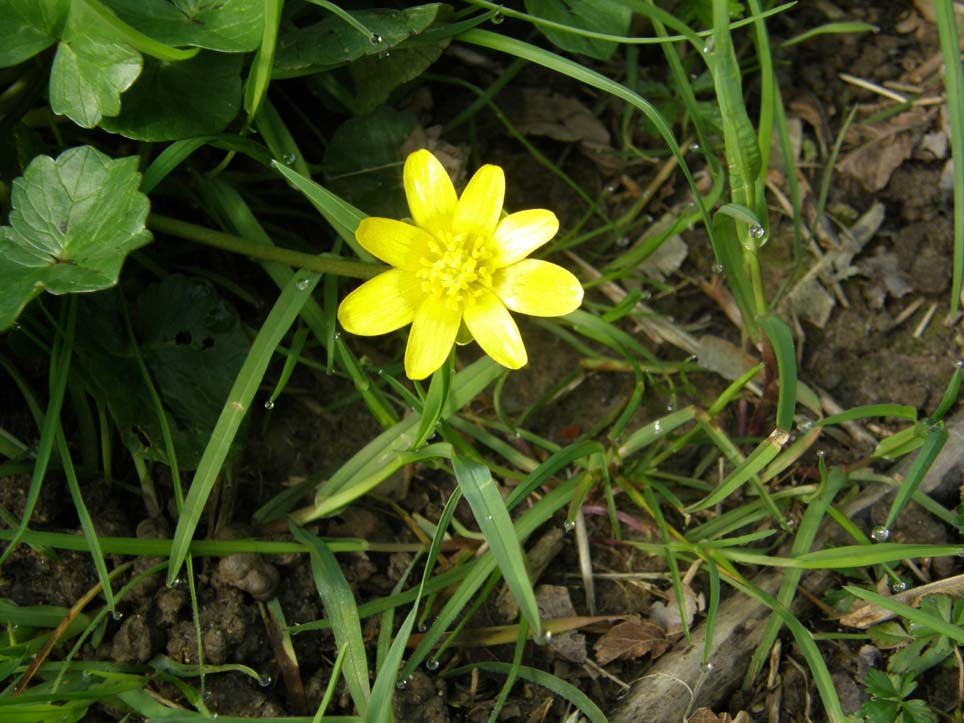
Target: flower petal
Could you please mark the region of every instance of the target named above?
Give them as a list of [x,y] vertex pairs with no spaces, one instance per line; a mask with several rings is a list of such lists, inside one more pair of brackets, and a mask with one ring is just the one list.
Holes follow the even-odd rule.
[[461,321],[461,311],[452,311],[444,302],[433,296],[428,296],[416,312],[405,355],[405,367],[407,376],[414,380],[423,379],[438,369],[445,361],[454,343]]
[[470,237],[488,239],[494,232],[499,222],[501,215],[505,191],[505,180],[502,168],[494,165],[484,165],[473,175],[458,201],[451,229],[455,234],[464,233]]
[[542,209],[532,209],[511,214],[502,219],[499,223],[490,242],[490,248],[495,255],[490,263],[496,268],[506,266],[522,259],[547,242],[557,233],[559,226],[558,218],[550,211]]
[[441,231],[448,231],[456,208],[457,196],[449,175],[438,159],[428,151],[423,149],[411,153],[406,160],[403,173],[403,183],[410,211],[416,225],[436,235]]
[[514,311],[534,316],[547,317],[565,315],[578,308],[583,298],[583,289],[579,281],[572,273],[562,267],[552,263],[535,259],[524,259],[494,272],[492,289],[507,307]]
[[348,295],[340,304],[337,315],[340,323],[345,330],[353,334],[367,336],[383,334],[396,330],[412,322],[426,295],[421,289],[421,281],[413,273],[398,269],[391,269],[367,281]]
[[379,259],[393,266],[415,271],[420,267],[420,260],[428,254],[429,244],[433,242],[433,238],[428,232],[411,224],[387,218],[370,217],[362,220],[356,229],[355,236],[360,245]]
[[467,297],[464,307],[464,319],[468,328],[485,353],[498,363],[511,369],[517,369],[527,364],[527,353],[517,326],[503,303],[491,292],[483,290],[477,298]]

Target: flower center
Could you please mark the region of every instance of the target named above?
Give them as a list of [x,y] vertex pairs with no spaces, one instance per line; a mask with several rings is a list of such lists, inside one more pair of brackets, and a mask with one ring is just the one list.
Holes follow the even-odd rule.
[[444,232],[429,245],[429,253],[419,261],[422,267],[415,275],[422,280],[421,289],[445,302],[446,307],[453,311],[460,311],[464,294],[478,296],[484,288],[490,287],[492,283],[492,273],[487,263],[492,256],[492,252],[485,248],[487,239],[480,236],[472,238],[463,233],[459,234]]

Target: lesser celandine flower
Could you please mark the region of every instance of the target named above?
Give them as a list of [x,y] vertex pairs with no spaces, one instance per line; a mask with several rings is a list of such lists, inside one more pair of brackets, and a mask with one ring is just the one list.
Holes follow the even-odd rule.
[[575,276],[561,266],[525,257],[554,237],[559,223],[552,211],[537,209],[502,215],[505,184],[502,168],[489,164],[478,169],[459,198],[444,167],[428,150],[418,150],[407,158],[402,176],[413,223],[377,217],[364,218],[355,232],[358,243],[373,255],[394,267],[363,284],[343,300],[337,314],[342,327],[356,335],[379,335],[413,324],[404,357],[407,377],[421,380],[441,367],[455,342],[472,338],[498,363],[514,370],[526,364],[527,356],[523,341],[509,310],[536,316],[548,317],[568,314],[580,305],[584,291]]

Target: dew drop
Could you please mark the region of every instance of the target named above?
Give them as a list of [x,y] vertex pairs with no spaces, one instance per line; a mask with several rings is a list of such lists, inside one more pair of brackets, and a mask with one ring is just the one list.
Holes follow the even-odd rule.
[[492,17],[491,22],[496,25],[499,25],[503,23],[505,19],[505,17],[501,11],[499,11]]
[[820,449],[822,450],[817,450],[816,455],[817,453],[818,458],[822,459],[825,458],[826,454],[825,450]]
[[266,673],[259,676],[258,684],[262,687],[267,687],[271,685],[273,681],[273,677],[269,674]]
[[964,360],[960,360],[956,362],[955,366],[960,369],[964,369]]
[[402,691],[408,688],[408,679],[398,679],[395,685],[396,689]]
[[428,631],[428,627],[426,624],[422,623],[418,625],[418,632],[421,633],[425,633]]
[[652,298],[652,293],[649,291],[642,291],[639,296],[640,300],[648,300]]
[[623,236],[618,238],[616,242],[616,246],[622,248],[629,246],[630,242],[630,238],[627,236]]
[[700,670],[704,675],[708,675],[713,672],[714,666],[712,663],[707,661],[700,664]]
[[871,538],[876,542],[885,542],[890,539],[891,533],[889,529],[881,524],[873,528],[871,532]]
[[383,42],[383,38],[380,34],[372,33],[369,38],[372,45],[377,45]]
[[296,157],[294,153],[285,153],[282,158],[283,163],[287,166],[293,166],[296,160]]
[[714,41],[712,37],[708,37],[701,51],[705,54],[709,54],[713,52],[714,48]]
[[271,399],[269,399],[264,402],[264,407],[266,410],[270,410],[274,409],[275,405],[275,402]]
[[712,267],[712,272],[715,274],[722,274],[724,270],[723,264],[719,263],[715,263]]
[[894,582],[891,588],[892,592],[897,593],[904,592],[907,588],[907,583],[901,580],[897,580],[899,581]]
[[305,291],[309,288],[310,284],[310,280],[306,278],[302,278],[297,281],[296,284],[297,289],[301,291]]
[[671,413],[672,412],[674,411],[674,407],[672,404],[668,404],[666,407],[666,411]]
[[336,330],[333,335],[333,339],[337,341],[337,340],[341,339],[341,332]]
[[212,712],[209,716],[209,720],[216,720],[218,717],[218,713],[216,712]]
[[565,532],[568,533],[572,532],[576,526],[576,522],[570,519],[566,519],[563,526]]
[[124,616],[124,613],[120,611],[115,609],[111,614],[113,620],[118,621],[122,620]]
[[807,433],[812,429],[813,425],[813,420],[808,418],[804,418],[799,421],[797,425],[798,430],[803,433]]
[[698,152],[702,149],[699,143],[693,143],[689,146],[689,150],[693,152]]
[[81,674],[81,678],[86,681],[90,681],[93,677],[92,673],[88,670],[84,669]]
[[615,192],[618,188],[616,184],[611,183],[611,184],[606,185],[604,190],[607,194],[611,194]]
[[654,431],[657,432],[657,433],[661,431],[661,423],[658,419],[654,424]]
[[543,638],[543,642],[548,645],[552,640],[552,633],[549,631],[545,631]]
[[438,670],[440,666],[439,660],[435,659],[430,659],[425,662],[425,667],[429,672],[434,672]]
[[764,227],[758,224],[754,224],[749,227],[749,233],[752,238],[758,241],[763,240],[766,236],[766,231]]
[[389,58],[391,54],[390,51],[387,50],[378,54],[378,58],[379,60],[383,60]]

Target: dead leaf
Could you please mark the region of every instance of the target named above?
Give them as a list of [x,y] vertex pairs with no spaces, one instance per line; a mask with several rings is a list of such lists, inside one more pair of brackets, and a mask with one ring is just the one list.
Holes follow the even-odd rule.
[[862,145],[846,154],[838,165],[838,169],[859,181],[868,192],[876,192],[886,187],[894,171],[909,158],[917,142],[915,135],[907,131],[890,136],[877,138]]
[[638,620],[630,620],[614,626],[601,637],[594,646],[597,662],[601,665],[605,665],[615,660],[635,660],[649,653],[655,659],[664,653],[671,645],[671,641],[667,639],[665,630],[654,622]]
[[436,156],[448,173],[456,187],[460,187],[465,179],[469,153],[469,146],[456,146],[446,141],[441,138],[442,126],[438,125],[427,128],[418,125],[404,141],[400,149],[403,157],[407,157],[410,153],[423,148],[428,150]]
[[[675,600],[671,600],[666,604],[659,602],[653,604],[650,614],[652,620],[664,628],[667,635],[675,635],[681,633],[683,629],[679,606]],[[684,582],[682,586],[684,601],[684,607],[687,618],[687,626],[692,625],[696,612],[704,610],[705,600],[702,593],[696,594],[689,585]]]
[[[564,618],[576,616],[575,610],[571,601],[568,587],[544,584],[535,587],[535,594],[540,616],[544,619]],[[587,648],[585,635],[574,631],[567,631],[553,634],[548,643],[549,650],[564,659],[579,664],[584,663],[587,657]]]
[[516,121],[517,129],[525,135],[545,136],[564,142],[581,142],[591,146],[604,147],[610,145],[610,134],[604,124],[582,103],[574,98],[557,94],[543,89],[530,88],[522,91],[522,102],[512,107],[521,108],[521,114]]
[[909,276],[899,268],[899,258],[892,252],[886,250],[882,247],[878,247],[873,256],[859,261],[857,265],[861,272],[870,278],[872,282],[863,290],[871,308],[876,309],[882,308],[888,296],[900,298],[914,290]]
[[663,282],[666,277],[675,273],[686,259],[688,254],[688,246],[679,234],[673,234],[664,240],[656,249],[639,267],[640,273]]

